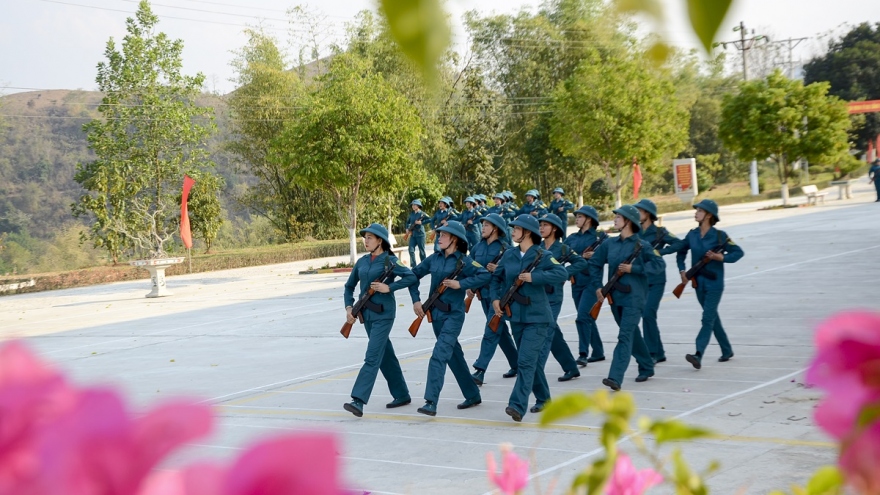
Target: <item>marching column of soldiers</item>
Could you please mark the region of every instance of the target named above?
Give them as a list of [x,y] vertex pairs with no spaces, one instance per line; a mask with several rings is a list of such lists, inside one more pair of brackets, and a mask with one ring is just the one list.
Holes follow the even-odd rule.
[[[344,409],[361,418],[379,372],[385,377],[393,400],[385,405],[393,409],[413,402],[389,337],[396,314],[395,291],[408,288],[416,318],[409,330],[414,337],[423,318],[429,319],[436,341],[429,363],[424,398],[417,412],[434,417],[448,366],[464,399],[456,408],[467,409],[481,404],[480,388],[496,349],[500,348],[509,368],[501,377],[515,379],[505,413],[515,421],[542,411],[552,395],[543,369],[551,354],[561,367],[560,383],[581,377],[579,368],[607,359],[596,321],[605,301],[619,330],[608,373],[601,383],[616,392],[623,387],[625,373],[633,357],[638,365],[637,384],[655,376],[655,366],[667,360],[656,317],[666,286],[666,265],[663,256],[675,253],[681,280],[673,292],[678,297],[688,283],[694,286],[703,313],[693,352],[683,358],[699,371],[712,334],[722,348],[718,362],[728,362],[735,354],[717,312],[724,287],[724,263],[734,263],[743,257],[743,250],[715,226],[720,219],[716,202],[706,199],[694,205],[696,226],[681,239],[659,225],[656,204],[646,199],[613,210],[613,237],[599,230],[599,213],[588,204],[575,211],[562,188],[555,188],[550,205],[544,203],[538,190],[528,190],[520,208],[510,190],[493,194],[491,207],[485,194],[466,196],[462,211],[457,211],[450,196],[441,197],[432,216],[422,211],[422,200],[414,200],[405,226],[411,269],[393,255],[386,227],[374,223],[360,232],[367,254],[357,261],[345,285],[346,326],[361,319],[369,336],[365,359]],[[485,321],[482,342],[471,372],[458,339],[473,299],[479,299],[481,310],[470,314]],[[563,336],[558,321],[567,284],[576,309],[577,359]],[[426,224],[433,230],[433,252],[426,257]],[[419,289],[419,279],[430,277],[429,295],[423,299]],[[573,214],[577,231],[567,235],[568,214]],[[688,250],[691,254],[690,268],[685,266]]]

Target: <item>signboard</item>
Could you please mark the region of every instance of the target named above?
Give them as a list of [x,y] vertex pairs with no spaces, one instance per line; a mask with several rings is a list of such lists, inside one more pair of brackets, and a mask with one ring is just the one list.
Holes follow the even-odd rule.
[[848,102],[848,114],[855,114],[880,112],[880,100],[872,100],[868,101],[864,101]]
[[675,193],[684,203],[691,204],[698,193],[696,177],[696,162],[694,158],[678,159],[673,160],[673,166]]

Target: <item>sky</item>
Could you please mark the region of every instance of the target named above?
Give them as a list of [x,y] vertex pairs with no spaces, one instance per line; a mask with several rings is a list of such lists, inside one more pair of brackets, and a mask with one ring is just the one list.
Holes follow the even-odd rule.
[[[0,95],[23,91],[53,89],[95,89],[96,64],[104,59],[104,51],[110,36],[120,42],[125,33],[125,20],[137,9],[137,0],[1,0],[0,9]],[[160,16],[159,30],[184,41],[184,74],[204,73],[208,90],[226,94],[233,89],[232,52],[245,44],[244,29],[259,24],[283,41],[289,40],[286,10],[298,4],[319,17],[319,34],[324,43],[340,39],[345,26],[361,10],[376,8],[376,0],[325,0],[308,3],[291,0],[157,0],[152,3],[154,12]],[[831,33],[840,36],[850,26],[863,22],[880,23],[880,13],[875,0],[734,0],[717,37],[718,42],[739,39],[739,34],[731,30],[742,21],[757,34],[772,34],[771,39],[810,37],[795,48],[794,59],[806,60],[824,51]],[[467,39],[460,18],[466,11],[477,10],[482,13],[513,13],[522,9],[536,10],[539,0],[447,0],[446,8],[453,18],[454,43],[460,51],[466,50]],[[696,37],[690,30],[684,0],[662,0],[666,17],[662,25],[648,20],[642,22],[644,32],[657,32],[673,45],[688,49],[700,46]],[[293,24],[301,32],[303,24]]]

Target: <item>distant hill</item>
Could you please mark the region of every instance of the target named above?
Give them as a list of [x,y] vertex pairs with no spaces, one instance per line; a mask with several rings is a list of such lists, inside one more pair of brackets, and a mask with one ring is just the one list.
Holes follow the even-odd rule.
[[[102,95],[98,92],[71,90],[53,90],[11,94],[0,98],[0,197],[0,233],[28,231],[32,236],[49,239],[65,225],[74,221],[69,207],[83,191],[73,179],[77,163],[95,159],[87,147],[86,135],[82,130],[82,125],[100,116],[97,111]],[[221,200],[231,216],[237,214],[231,196],[232,192],[249,178],[235,172],[230,156],[221,150],[222,143],[228,139],[227,106],[222,96],[202,95],[197,104],[214,108],[218,130],[209,143],[209,152],[217,167],[217,172],[227,180],[227,187]]]

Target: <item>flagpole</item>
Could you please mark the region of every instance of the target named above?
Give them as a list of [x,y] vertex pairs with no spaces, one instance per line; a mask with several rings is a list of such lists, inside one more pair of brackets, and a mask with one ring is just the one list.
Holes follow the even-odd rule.
[[192,262],[191,249],[189,248],[187,248],[187,254],[189,266],[189,273],[192,274]]

